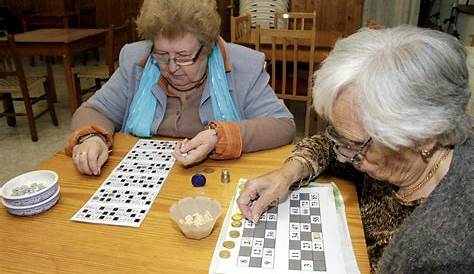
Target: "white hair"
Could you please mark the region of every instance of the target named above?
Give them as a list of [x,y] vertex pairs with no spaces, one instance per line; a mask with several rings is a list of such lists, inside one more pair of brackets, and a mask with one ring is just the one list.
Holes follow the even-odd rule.
[[364,29],[344,39],[339,40],[330,54],[316,73],[313,91],[314,105],[317,112],[331,122],[334,102],[340,91],[347,87],[355,90],[356,97],[364,128],[372,138],[393,149],[401,147],[413,147],[420,141],[435,137],[443,145],[451,145],[464,142],[473,129],[472,119],[466,111],[467,104],[471,95],[468,86],[468,72],[466,64],[466,52],[463,46],[453,37],[442,32],[405,25],[390,29],[376,30]]

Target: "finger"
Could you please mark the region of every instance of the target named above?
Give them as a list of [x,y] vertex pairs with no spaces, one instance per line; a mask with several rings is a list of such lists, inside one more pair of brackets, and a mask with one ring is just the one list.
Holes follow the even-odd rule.
[[180,150],[183,144],[184,140],[182,141],[178,141],[175,147],[174,152],[178,153],[176,154],[180,153]]
[[103,149],[99,155],[98,160],[98,174],[96,175],[100,175],[101,173],[101,168],[107,160],[109,156],[109,153],[107,149]]
[[251,209],[252,201],[252,197],[257,196],[257,194],[255,190],[251,190],[247,188],[245,188],[240,194],[237,200],[237,203],[242,213],[247,219],[252,220],[252,214]]
[[252,208],[252,213],[251,220],[255,223],[257,223],[262,213],[267,209],[270,204],[274,199],[271,195],[261,195],[258,199],[254,201]]
[[89,150],[87,156],[88,163],[89,169],[93,175],[98,175],[99,173],[99,166],[98,162],[99,150],[100,149],[95,146],[92,146]]
[[182,163],[186,160],[187,154],[185,157],[181,152],[177,151],[175,151],[171,152],[172,156],[179,162]]
[[89,166],[87,160],[87,153],[86,153],[82,151],[79,153],[78,160],[78,167],[79,171],[83,174],[90,175],[92,174],[89,168]]
[[78,146],[77,145],[73,147],[72,158],[73,164],[75,165],[76,169],[80,170],[79,169],[79,160],[78,156],[79,156]]
[[194,154],[189,154],[188,152],[188,155],[183,159],[182,164],[186,166],[189,166],[195,163],[199,162],[198,156]]
[[183,144],[181,147],[180,151],[183,153],[189,152],[189,151],[194,149],[200,145],[201,145],[203,141],[201,139],[199,135],[194,138],[188,141],[187,139],[185,143],[183,140]]

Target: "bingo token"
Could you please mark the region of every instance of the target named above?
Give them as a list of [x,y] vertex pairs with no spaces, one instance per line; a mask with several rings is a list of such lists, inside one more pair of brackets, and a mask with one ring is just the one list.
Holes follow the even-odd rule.
[[229,258],[230,256],[230,252],[227,250],[222,250],[219,254],[220,257],[223,258]]
[[230,249],[234,248],[235,247],[235,243],[232,241],[224,241],[223,244],[224,247]]
[[195,187],[201,187],[205,185],[206,181],[206,177],[203,175],[198,173],[192,176],[192,185]]
[[242,215],[237,213],[232,216],[232,220],[237,221],[243,220],[242,219]]
[[233,230],[229,232],[230,237],[234,238],[238,238],[240,235],[239,231]]
[[233,226],[231,227],[240,227],[242,225],[241,221],[232,221],[231,225]]

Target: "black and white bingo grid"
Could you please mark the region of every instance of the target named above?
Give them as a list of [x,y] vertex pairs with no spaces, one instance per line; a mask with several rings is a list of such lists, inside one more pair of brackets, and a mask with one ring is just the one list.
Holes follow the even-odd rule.
[[144,219],[153,202],[160,190],[174,163],[174,158],[171,154],[177,142],[169,141],[139,139],[133,148],[132,148],[89,200],[72,218],[71,220],[75,221],[115,225],[139,227]]
[[[333,194],[331,185],[305,188],[291,192],[285,200],[273,205],[261,217],[257,225],[243,218],[240,226],[235,220],[242,215],[236,203],[238,189],[231,202],[214,253],[209,273],[257,273],[261,274],[270,273],[303,273],[307,272],[320,273],[346,273],[337,226],[336,211]],[[245,180],[240,180],[239,185],[244,184]]]

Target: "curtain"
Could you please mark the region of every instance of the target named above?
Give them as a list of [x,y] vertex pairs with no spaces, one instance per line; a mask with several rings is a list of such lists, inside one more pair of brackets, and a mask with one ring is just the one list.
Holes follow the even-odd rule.
[[397,26],[403,24],[411,24],[416,26],[418,22],[418,17],[420,6],[420,0],[364,0],[363,20],[363,24],[365,27],[368,19],[368,17],[379,22],[383,23],[385,27],[392,27]]

